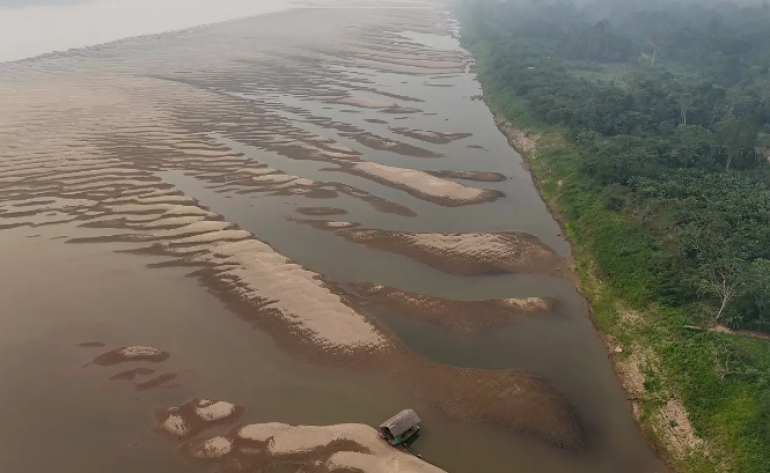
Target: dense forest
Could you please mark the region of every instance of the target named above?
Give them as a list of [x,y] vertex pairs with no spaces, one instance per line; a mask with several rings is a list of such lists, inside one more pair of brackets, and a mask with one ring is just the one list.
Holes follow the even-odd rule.
[[[697,433],[716,446],[703,462],[690,462],[682,471],[769,472],[770,460],[770,342],[762,339],[770,332],[770,5],[710,1],[626,0],[584,0],[579,3],[562,0],[464,0],[459,3],[463,41],[475,56],[489,107],[514,127],[540,136],[530,162],[547,199],[564,218],[567,229],[578,248],[578,270],[595,273],[623,306],[648,314],[645,329],[626,329],[602,306],[605,295],[592,301],[600,328],[621,340],[650,347],[661,360],[662,373],[648,373],[648,398],[641,401],[647,412],[656,412],[673,391],[685,403]],[[581,265],[582,253],[590,254],[589,262]],[[586,276],[582,283],[590,284],[594,276]]]
[[472,20],[490,46],[493,75],[529,102],[532,113],[545,123],[567,127],[570,139],[584,151],[583,175],[606,190],[606,205],[639,219],[655,241],[652,256],[636,269],[651,283],[647,297],[659,297],[672,304],[712,303],[714,320],[736,328],[770,331],[770,116],[770,5],[743,7],[728,3],[711,6],[670,2],[598,2],[581,7],[565,2],[479,2],[473,3]]

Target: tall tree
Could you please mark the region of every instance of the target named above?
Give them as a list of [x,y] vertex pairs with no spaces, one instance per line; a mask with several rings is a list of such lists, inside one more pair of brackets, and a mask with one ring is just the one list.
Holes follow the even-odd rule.
[[727,257],[702,265],[700,269],[701,278],[699,285],[700,292],[704,295],[716,296],[718,303],[718,309],[713,318],[715,322],[721,323],[724,316],[729,305],[742,288],[746,282],[746,263],[741,259],[733,257]]
[[725,166],[724,167],[725,172],[729,171],[735,164],[745,167],[749,162],[753,161],[757,140],[758,131],[756,125],[751,119],[743,117],[728,117],[719,124],[719,129],[718,136],[721,143]]

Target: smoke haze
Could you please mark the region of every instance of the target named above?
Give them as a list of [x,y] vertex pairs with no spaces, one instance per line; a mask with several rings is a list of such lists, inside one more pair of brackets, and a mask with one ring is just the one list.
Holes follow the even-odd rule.
[[0,0],[0,62],[23,59],[54,51],[59,51],[109,42],[123,38],[163,32],[277,11],[290,7],[289,2],[282,0]]

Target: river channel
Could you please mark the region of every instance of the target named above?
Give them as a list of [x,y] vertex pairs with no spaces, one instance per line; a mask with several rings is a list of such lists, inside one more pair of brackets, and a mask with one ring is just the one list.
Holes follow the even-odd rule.
[[[650,473],[666,471],[634,422],[631,410],[569,269],[570,247],[539,195],[520,156],[508,144],[483,101],[470,54],[460,47],[458,25],[443,3],[382,1],[359,8],[349,2],[301,6],[277,13],[0,64],[0,100],[7,105],[0,124],[0,471],[31,472],[236,471],[236,461],[191,460],[181,440],[158,433],[154,412],[198,398],[226,400],[243,409],[238,424],[276,422],[297,425],[365,424],[374,426],[405,407],[415,408],[422,419],[422,434],[412,446],[428,461],[449,473]],[[133,345],[156,347],[171,356],[125,378],[125,370],[140,365],[101,366],[98,354]],[[240,471],[316,471],[293,460]],[[521,308],[510,316],[476,312],[502,300]],[[436,304],[444,304],[456,326],[441,320]],[[232,425],[218,424],[204,435],[226,434]],[[537,310],[524,309],[521,301],[536,301]],[[234,252],[237,244],[257,253]]]

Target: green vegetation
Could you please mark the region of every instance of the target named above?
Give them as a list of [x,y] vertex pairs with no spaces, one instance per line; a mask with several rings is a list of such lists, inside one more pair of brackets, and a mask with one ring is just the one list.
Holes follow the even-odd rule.
[[[464,41],[476,58],[486,100],[496,113],[517,129],[538,134],[538,149],[528,157],[546,199],[562,216],[575,246],[578,269],[600,328],[625,344],[650,349],[659,365],[647,378],[641,421],[655,441],[665,442],[652,428],[655,414],[673,397],[684,403],[696,433],[707,441],[708,454],[701,449],[671,461],[682,471],[770,472],[770,342],[736,335],[690,330],[688,326],[708,327],[721,324],[737,329],[770,332],[770,115],[770,6],[740,7],[734,4],[599,0],[583,7],[566,2],[467,0],[459,6]],[[630,310],[638,311],[643,322],[630,324],[619,315]]]

